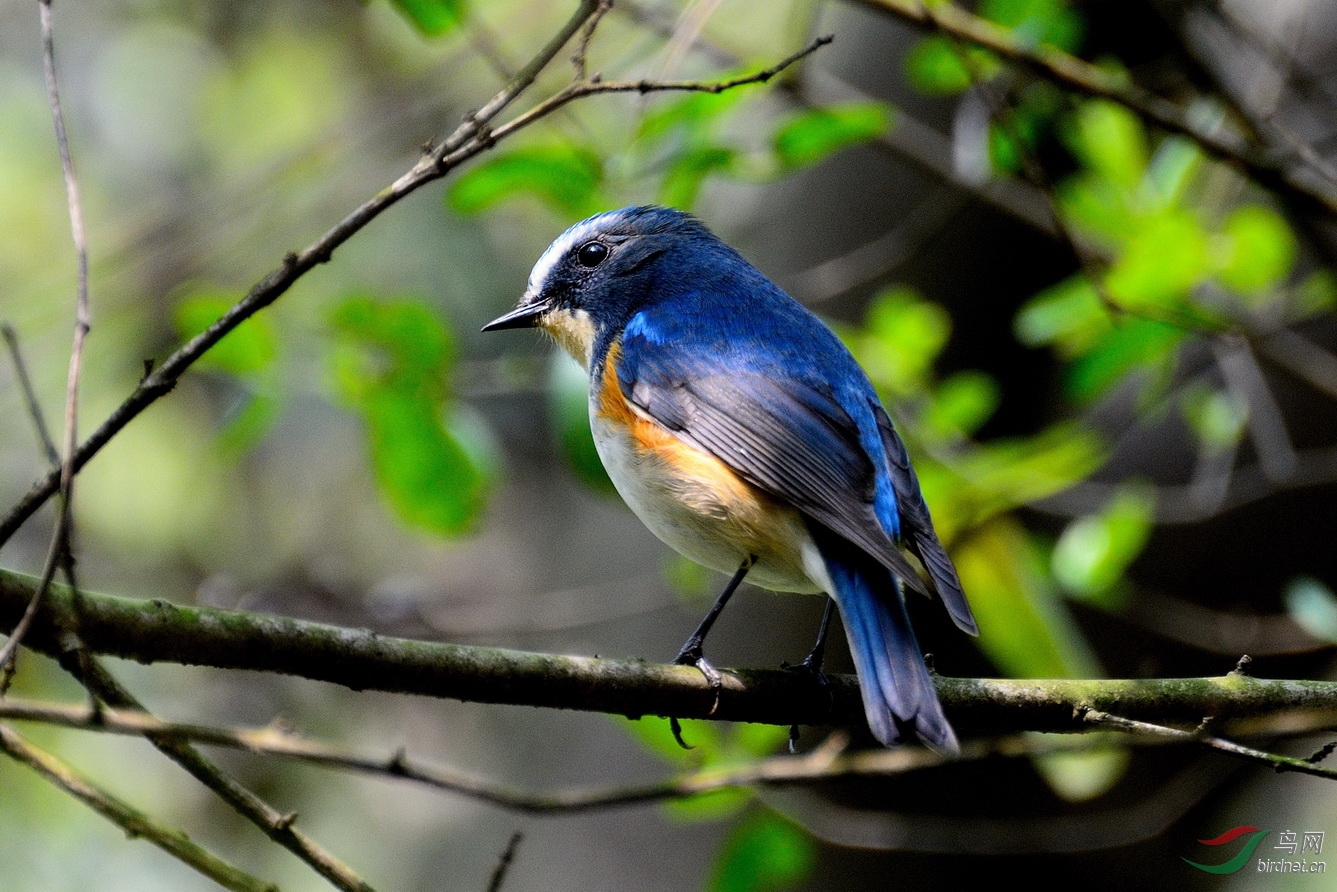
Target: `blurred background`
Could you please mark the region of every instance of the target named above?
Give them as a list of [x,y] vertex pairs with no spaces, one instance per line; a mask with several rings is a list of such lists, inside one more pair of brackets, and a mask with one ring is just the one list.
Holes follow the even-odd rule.
[[[1333,217],[1293,192],[1273,192],[1124,108],[1053,83],[864,0],[617,2],[590,44],[590,67],[610,79],[715,79],[767,67],[822,33],[837,39],[776,83],[724,93],[599,96],[574,104],[393,208],[221,345],[86,467],[77,489],[77,557],[88,590],[301,617],[408,636],[554,652],[670,660],[725,580],[670,555],[612,494],[588,443],[582,375],[536,334],[477,332],[517,300],[534,259],[567,225],[597,210],[653,201],[689,208],[776,281],[836,325],[877,383],[913,453],[938,526],[958,564],[985,634],[967,641],[932,604],[912,604],[921,641],[946,676],[1105,677],[1222,676],[1247,652],[1261,678],[1332,678],[1337,628],[1337,290]],[[85,365],[80,428],[89,432],[134,388],[147,360],[162,360],[278,264],[410,167],[423,146],[487,100],[560,26],[575,4],[425,0],[259,4],[188,0],[57,6],[57,63],[91,236],[93,324]],[[1337,790],[1317,779],[1275,774],[1191,749],[1129,750],[1110,744],[1061,757],[942,766],[896,778],[546,818],[525,817],[449,795],[223,751],[218,759],[381,890],[483,890],[512,832],[525,833],[504,889],[930,889],[1013,876],[1062,886],[1328,889],[1323,877],[1213,876],[1183,863],[1224,861],[1199,843],[1235,826],[1337,833]],[[1315,0],[985,0],[965,5],[1026,47],[1054,46],[1169,100],[1193,126],[1284,166],[1311,192],[1330,195],[1337,144],[1337,7]],[[363,693],[282,677],[112,663],[119,677],[162,717],[213,724],[263,725],[280,716],[308,734],[374,753],[408,753],[533,791],[627,785],[781,750],[785,729],[688,724],[691,753],[674,747],[664,723]],[[64,194],[42,81],[36,4],[0,1],[0,319],[13,326],[47,418],[61,416],[75,289]],[[0,890],[212,889],[214,885],[7,761],[0,763]],[[141,741],[26,726],[24,731],[126,799],[286,890],[327,886]],[[776,666],[810,647],[822,602],[744,587],[712,634],[707,652],[719,666]],[[11,361],[0,365],[0,505],[13,504],[45,469]],[[52,663],[25,655],[15,693],[78,702],[81,692]],[[7,545],[3,566],[37,573],[49,539],[49,508]],[[548,96],[571,77],[563,61],[525,99]],[[1306,756],[1326,737],[1277,742],[1276,749]],[[827,668],[851,671],[840,640]]]

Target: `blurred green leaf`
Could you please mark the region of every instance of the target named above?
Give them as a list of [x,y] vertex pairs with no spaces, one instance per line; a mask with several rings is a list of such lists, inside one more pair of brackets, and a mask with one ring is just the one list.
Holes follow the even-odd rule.
[[1084,29],[1082,18],[1063,0],[986,0],[980,5],[979,15],[1011,29],[1015,38],[1031,46],[1046,44],[1071,52],[1079,47]]
[[713,601],[722,589],[720,574],[703,566],[676,552],[670,552],[665,558],[663,572],[664,577],[670,588],[686,602],[705,605]]
[[798,885],[811,874],[817,859],[816,847],[811,837],[792,823],[769,809],[758,809],[749,814],[732,829],[717,859],[708,888],[711,892],[773,892]]
[[1105,461],[1107,450],[1098,436],[1080,424],[1073,422],[1056,424],[1030,437],[992,441],[963,456],[956,466],[960,479],[956,486],[944,488],[938,495],[945,500],[966,499],[973,502],[970,512],[982,520],[997,513],[1060,491],[1089,475]]
[[1189,211],[1171,210],[1157,215],[1144,223],[1129,241],[1124,252],[1114,263],[1105,280],[1105,286],[1113,300],[1122,307],[1132,310],[1172,307],[1185,304],[1191,289],[1205,278],[1209,271],[1211,262],[1208,239],[1203,228]]
[[1147,170],[1148,150],[1145,131],[1139,118],[1124,107],[1108,101],[1089,100],[1080,104],[1069,131],[1069,144],[1082,162],[1099,176],[1126,190],[1133,190],[1139,186]]
[[997,58],[987,52],[973,47],[959,47],[943,35],[929,35],[914,45],[904,58],[905,70],[911,85],[922,92],[932,95],[953,95],[963,92],[972,85],[976,77],[990,79],[1000,68]]
[[1103,307],[1095,290],[1085,276],[1075,275],[1035,295],[1026,302],[1016,316],[1014,328],[1017,339],[1028,346],[1053,345],[1065,358],[1072,358],[1091,348],[1111,327],[1108,311]]
[[870,305],[862,329],[846,333],[846,340],[874,383],[895,394],[920,394],[926,389],[932,364],[950,337],[951,317],[939,305],[925,301],[909,289],[895,288],[877,295]]
[[595,447],[589,424],[589,381],[583,369],[563,351],[552,351],[548,369],[549,401],[551,421],[558,437],[563,454],[579,479],[597,490],[612,494],[614,488]]
[[1203,447],[1210,451],[1219,452],[1236,446],[1244,432],[1249,410],[1230,391],[1216,390],[1204,386],[1187,390],[1180,403],[1183,416],[1194,431]]
[[1222,282],[1234,291],[1247,295],[1259,295],[1275,288],[1289,275],[1297,257],[1297,244],[1288,224],[1275,212],[1259,205],[1245,205],[1238,208],[1228,217],[1224,228],[1226,248],[1219,276]]
[[256,392],[248,395],[241,407],[227,418],[218,436],[218,446],[226,455],[237,456],[244,454],[258,443],[270,429],[280,410],[281,404],[277,398],[265,392]]
[[998,517],[957,542],[952,554],[981,630],[979,644],[991,661],[1009,676],[1021,678],[1068,678],[1099,677],[1098,663],[1054,591],[1041,554],[1028,532],[1011,517]]
[[660,203],[672,207],[685,209],[693,207],[705,179],[713,173],[731,171],[739,157],[738,152],[730,147],[711,144],[702,144],[681,151],[672,158],[664,174],[657,198]]
[[971,435],[995,413],[1001,400],[1000,388],[994,378],[980,371],[964,371],[952,375],[939,385],[920,420],[926,434],[944,439]]
[[[1131,759],[1127,748],[1112,743],[1110,748],[1085,751],[1047,753],[1033,760],[1034,765],[1052,789],[1068,802],[1089,801],[1109,791],[1123,776]],[[1049,735],[1032,734],[1026,736],[1041,739]]]
[[1203,167],[1204,156],[1200,148],[1190,140],[1177,137],[1170,137],[1163,140],[1157,148],[1151,159],[1146,182],[1150,189],[1150,206],[1154,209],[1162,209],[1179,204],[1186,200],[1190,186],[1195,182],[1195,175]]
[[1337,643],[1337,598],[1329,587],[1313,577],[1301,576],[1293,579],[1285,591],[1285,602],[1289,614],[1306,632],[1320,640]]
[[[250,317],[225,336],[200,359],[199,366],[219,369],[241,377],[251,377],[267,368],[275,359],[278,353],[279,340],[270,317],[262,314]],[[222,316],[236,301],[236,295],[229,291],[205,287],[193,287],[177,302],[174,312],[174,321],[179,335],[184,339],[190,339],[201,333]]]
[[552,142],[547,144],[525,146],[503,154],[493,154],[455,179],[448,188],[446,195],[449,206],[460,214],[473,214],[488,208],[503,200],[522,195],[532,196],[565,215],[575,217],[587,216],[609,205],[600,192],[604,177],[602,159],[589,149],[566,142]]
[[489,481],[464,445],[454,436],[443,415],[448,395],[446,382],[456,352],[451,334],[427,306],[410,300],[382,301],[357,294],[342,301],[331,310],[328,320],[338,339],[331,356],[336,387],[341,397],[361,415],[366,426],[376,480],[382,494],[404,523],[442,535],[457,535],[468,530],[481,510]]
[[843,148],[875,139],[888,131],[892,125],[892,117],[885,104],[874,102],[853,102],[801,111],[792,115],[779,125],[772,137],[774,150],[782,167],[789,169],[809,166]]
[[[663,141],[675,134],[692,136],[711,133],[713,123],[727,116],[736,106],[750,95],[746,90],[731,90],[720,94],[692,93],[679,98],[670,98],[658,103],[642,116],[636,134],[637,141],[653,144]],[[748,73],[740,69],[736,74],[742,75]],[[726,72],[719,77],[732,76]]]
[[438,36],[447,32],[460,22],[464,14],[464,0],[391,0],[392,5],[419,31],[428,36]]
[[1085,354],[1076,359],[1068,371],[1065,382],[1069,395],[1080,403],[1089,402],[1123,381],[1130,372],[1140,370],[1149,374],[1148,383],[1161,383],[1172,368],[1177,348],[1187,334],[1183,329],[1152,320],[1125,317],[1115,325]]
[[1101,512],[1076,519],[1067,526],[1056,544],[1051,556],[1052,571],[1057,582],[1069,591],[1087,600],[1111,608],[1119,606],[1119,594],[1116,589],[1129,565],[1142,551],[1150,535],[1153,518],[1154,497],[1151,491],[1140,487],[1125,487]]
[[1295,290],[1296,309],[1303,316],[1337,312],[1337,278],[1331,271],[1324,269],[1316,272],[1306,278]]
[[971,73],[957,54],[954,47],[943,35],[932,35],[920,40],[904,57],[905,70],[910,83],[919,91],[930,94],[951,95],[963,92],[972,85]]

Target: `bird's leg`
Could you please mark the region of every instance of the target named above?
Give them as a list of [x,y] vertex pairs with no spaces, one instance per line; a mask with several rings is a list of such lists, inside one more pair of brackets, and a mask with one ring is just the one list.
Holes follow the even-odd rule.
[[[801,663],[793,666],[785,664],[781,668],[809,673],[830,696],[830,682],[821,668],[824,658],[827,638],[836,602],[828,595],[814,646]],[[796,753],[799,734],[799,726],[795,724],[790,726],[788,741],[790,753]]]
[[749,555],[742,563],[737,571],[692,635],[688,639],[673,662],[678,665],[693,665],[701,672],[708,682],[715,696],[711,710],[712,714],[718,706],[723,683],[721,673],[703,656],[703,643],[706,636],[729,600],[755,562],[755,556]]

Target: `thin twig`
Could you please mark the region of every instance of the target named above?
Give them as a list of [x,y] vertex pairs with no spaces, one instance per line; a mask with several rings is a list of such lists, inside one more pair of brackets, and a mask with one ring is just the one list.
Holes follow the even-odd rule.
[[53,756],[35,747],[7,726],[0,724],[0,749],[16,760],[26,765],[124,830],[128,837],[142,837],[225,888],[239,892],[278,892],[277,888],[254,877],[203,849],[182,832],[162,824],[102,789]]
[[[181,736],[155,732],[152,727],[146,725],[141,731],[152,744],[264,833],[269,839],[291,852],[337,888],[346,892],[375,892],[372,886],[346,865],[294,826],[294,814],[280,812],[213,763]],[[61,661],[98,700],[117,710],[133,710],[134,714],[153,720],[140,702],[96,661],[89,659],[72,663]],[[92,722],[104,722],[111,713],[104,709],[90,709],[88,717]]]
[[[390,207],[425,184],[441,178],[461,164],[492,148],[497,142],[579,98],[606,93],[676,91],[719,93],[742,85],[766,82],[831,40],[823,37],[777,64],[755,74],[719,82],[683,81],[660,83],[649,81],[607,83],[589,80],[576,83],[493,130],[491,122],[523,92],[599,8],[598,0],[585,0],[572,18],[510,84],[464,121],[449,138],[433,148],[400,178],[364,203],[300,253],[287,254],[282,264],[253,286],[249,293],[206,329],[146,374],[134,392],[74,451],[72,467],[76,473],[121,430],[153,402],[170,392],[187,369],[218,341],[252,315],[273,303],[307,272],[330,259],[332,252]],[[0,522],[0,545],[4,544],[25,521],[59,489],[59,474],[50,474],[36,482]]]
[[488,886],[488,892],[500,892],[508,872],[512,864],[519,845],[523,838],[523,832],[515,831],[512,835],[507,845],[499,857],[498,862],[491,876]]
[[58,490],[61,496],[42,579],[22,620],[13,630],[9,639],[0,650],[0,695],[7,691],[13,675],[18,648],[59,566],[71,566],[65,557],[71,538],[70,533],[73,504],[74,456],[78,442],[77,425],[78,394],[85,340],[91,326],[88,287],[88,248],[78,181],[74,168],[60,101],[54,54],[54,30],[50,0],[39,0],[44,72],[51,115],[56,135],[67,199],[68,213],[77,261],[77,291],[75,327],[68,374],[65,407],[65,428],[61,463],[58,472]]
[[0,330],[8,346],[26,407],[44,453],[50,465],[55,468],[60,465],[60,453],[52,439],[23,358],[17,333],[11,324],[7,322],[0,325]]
[[1322,767],[1306,758],[1292,757],[1244,746],[1222,738],[1125,718],[1096,710],[1088,710],[1084,715],[1085,720],[1097,726],[1136,735],[1183,743],[1195,743],[1229,755],[1269,767],[1278,772],[1295,772],[1323,778],[1337,780],[1337,770]]

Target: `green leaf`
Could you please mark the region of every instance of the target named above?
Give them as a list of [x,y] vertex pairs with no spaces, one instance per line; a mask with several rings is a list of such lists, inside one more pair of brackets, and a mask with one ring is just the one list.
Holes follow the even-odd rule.
[[869,307],[863,330],[848,335],[852,349],[874,383],[896,394],[921,393],[926,387],[931,367],[950,336],[951,318],[939,305],[923,300],[910,289],[896,288],[877,295]]
[[1005,516],[996,518],[959,541],[952,555],[982,632],[978,643],[991,661],[1009,676],[1021,678],[1097,678],[1101,672],[1095,658],[1054,590],[1041,553],[1029,534],[1017,521]]
[[771,810],[755,810],[733,828],[717,859],[708,888],[711,892],[771,892],[792,887],[809,877],[817,861],[816,847],[811,837],[793,824]]
[[1309,634],[1320,640],[1337,643],[1337,598],[1328,586],[1313,577],[1301,576],[1293,579],[1285,591],[1285,602],[1290,616]]
[[875,102],[854,102],[845,104],[805,110],[792,115],[779,125],[772,138],[774,150],[782,167],[790,169],[810,166],[842,148],[876,139],[888,131],[892,124],[891,114],[885,105]]
[[952,375],[940,384],[921,419],[921,423],[927,434],[945,439],[971,435],[996,412],[1001,398],[1000,389],[995,379],[980,371],[965,371]]
[[1081,104],[1069,133],[1069,143],[1079,158],[1093,172],[1125,190],[1133,190],[1140,184],[1147,170],[1148,152],[1145,130],[1137,116],[1122,106],[1104,100],[1091,100]]
[[1306,278],[1295,290],[1296,311],[1303,317],[1333,312],[1337,311],[1337,279],[1331,271],[1324,269],[1316,272]]
[[[934,493],[940,500],[964,500],[970,503],[968,513],[979,521],[998,513],[1061,491],[1089,475],[1105,461],[1108,450],[1094,433],[1077,422],[1054,424],[1031,437],[992,441],[963,456],[958,463],[959,479],[954,486],[935,487]],[[921,473],[921,481],[927,487],[927,473]]]
[[1140,487],[1124,488],[1102,512],[1074,520],[1062,533],[1051,555],[1051,565],[1055,579],[1069,591],[1085,599],[1112,608],[1120,605],[1116,589],[1129,565],[1142,551],[1149,537],[1153,520],[1154,498],[1152,493]]
[[604,177],[602,159],[590,150],[564,141],[518,148],[507,153],[493,155],[454,180],[446,192],[448,205],[459,214],[474,214],[507,199],[526,194],[536,198],[564,215],[576,217],[588,216],[607,205],[600,190]]
[[[278,354],[278,337],[269,316],[257,315],[246,320],[225,336],[201,358],[200,365],[225,371],[241,377],[253,376],[270,366]],[[175,305],[174,319],[178,333],[185,339],[192,338],[205,330],[235,304],[235,295],[222,289],[194,288]]]
[[738,158],[738,152],[730,147],[711,144],[701,144],[677,153],[668,164],[658,194],[658,201],[666,206],[688,209],[694,206],[703,183],[709,175],[719,172],[727,173],[733,169]]
[[[1107,792],[1122,778],[1131,759],[1128,748],[1112,744],[1109,749],[1067,752],[1052,752],[1034,759],[1033,763],[1050,787],[1068,802],[1089,801]],[[1050,735],[1034,733],[1026,735],[1037,740],[1042,740]]]
[[1194,431],[1203,447],[1208,451],[1218,453],[1236,446],[1244,432],[1249,410],[1231,391],[1214,390],[1204,386],[1187,390],[1181,401],[1181,410],[1184,417]]
[[391,0],[392,5],[420,32],[428,36],[438,36],[447,32],[461,20],[464,14],[464,0]]
[[1160,383],[1173,368],[1177,348],[1186,335],[1184,330],[1170,325],[1147,319],[1124,318],[1084,355],[1078,358],[1069,369],[1065,381],[1068,394],[1079,403],[1089,402],[1124,380],[1126,375],[1136,372],[1147,373],[1145,384]]
[[264,392],[257,392],[249,395],[237,411],[231,413],[218,435],[218,445],[224,454],[235,456],[244,454],[259,442],[272,426],[280,411],[281,403],[276,397]]
[[[748,92],[743,90],[731,90],[720,94],[700,93],[689,94],[679,99],[668,99],[657,104],[641,118],[636,135],[636,141],[652,144],[662,141],[675,134],[701,135],[712,133],[714,123],[724,118],[742,101],[748,97]],[[740,69],[737,74],[741,75],[747,73]],[[721,77],[731,76],[724,73]]]
[[1133,310],[1179,307],[1186,303],[1191,289],[1207,276],[1211,263],[1208,238],[1199,222],[1187,211],[1172,209],[1144,222],[1128,243],[1127,248],[1110,269],[1104,284],[1113,300],[1122,307]]
[[914,45],[904,58],[905,70],[911,85],[922,92],[932,95],[955,95],[971,87],[977,77],[987,80],[1001,69],[994,55],[973,47],[959,47],[943,35],[929,35]]
[[[410,300],[382,301],[355,294],[336,305],[327,317],[337,339],[330,356],[337,392],[361,416],[366,427],[373,467],[380,492],[404,523],[441,535],[457,535],[468,530],[482,508],[490,482],[480,463],[455,433],[455,428],[469,436],[470,428],[444,416],[448,395],[446,383],[456,350],[450,332],[425,305]],[[469,438],[477,445],[476,432]]]
[[1095,290],[1084,275],[1075,275],[1035,295],[1019,311],[1014,323],[1014,331],[1019,341],[1029,346],[1053,345],[1064,357],[1071,358],[1089,350],[1108,332],[1111,326],[1108,311],[1103,307]]
[[1258,205],[1247,205],[1237,208],[1225,223],[1226,248],[1219,277],[1226,286],[1244,295],[1260,295],[1277,287],[1289,275],[1297,257],[1297,243],[1287,223],[1274,211]]
[[419,394],[386,387],[362,406],[364,420],[367,424],[376,479],[383,495],[403,521],[409,525],[447,536],[461,534],[469,529],[483,506],[483,479],[458,441],[444,428],[438,404],[420,399]]
[[1023,43],[1032,46],[1047,44],[1071,52],[1079,47],[1084,29],[1082,18],[1063,0],[988,0],[980,5],[979,15],[1011,29],[1014,37]]

